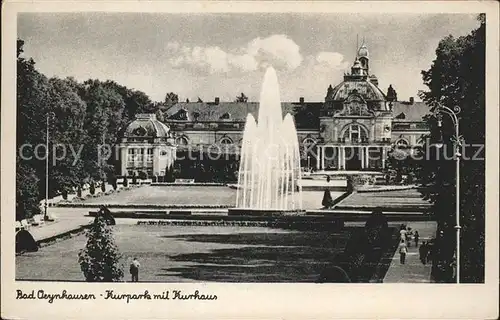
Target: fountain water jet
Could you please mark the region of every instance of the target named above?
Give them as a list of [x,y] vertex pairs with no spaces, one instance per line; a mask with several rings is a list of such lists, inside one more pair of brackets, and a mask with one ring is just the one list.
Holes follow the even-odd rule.
[[242,212],[246,214],[267,212],[278,213],[302,211],[302,198],[301,189],[297,182],[301,175],[299,145],[293,117],[288,113],[283,119],[278,81],[275,70],[270,66],[266,71],[262,85],[257,123],[251,114],[247,115],[242,144],[238,182],[236,209],[230,209],[228,213]]

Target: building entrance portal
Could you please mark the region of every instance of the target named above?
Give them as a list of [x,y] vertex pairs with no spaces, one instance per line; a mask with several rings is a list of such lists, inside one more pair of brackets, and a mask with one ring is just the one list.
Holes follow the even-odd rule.
[[346,156],[345,160],[346,170],[361,170],[362,168],[361,155],[360,148],[354,147],[350,148],[349,147],[345,148],[345,156]]

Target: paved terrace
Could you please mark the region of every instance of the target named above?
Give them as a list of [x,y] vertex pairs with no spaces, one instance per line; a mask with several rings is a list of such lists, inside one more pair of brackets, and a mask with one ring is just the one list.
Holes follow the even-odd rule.
[[349,196],[335,206],[335,209],[346,210],[370,210],[376,207],[380,207],[387,210],[393,209],[396,211],[417,211],[422,212],[431,206],[427,201],[422,199],[420,193],[415,189],[409,189],[407,190],[384,191],[374,192],[354,192]]

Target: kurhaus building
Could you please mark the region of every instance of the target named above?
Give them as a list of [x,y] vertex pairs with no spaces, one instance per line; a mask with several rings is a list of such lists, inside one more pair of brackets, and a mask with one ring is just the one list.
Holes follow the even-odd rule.
[[[385,95],[378,86],[378,78],[370,72],[370,59],[367,47],[364,43],[357,51],[357,55],[350,72],[345,74],[343,81],[335,86],[329,86],[324,102],[306,102],[302,97],[295,102],[282,102],[283,114],[290,113],[294,116],[298,134],[298,138],[302,153],[302,165],[320,170],[382,170],[385,166],[386,153],[395,146],[406,149],[410,152],[422,143],[421,137],[429,132],[422,118],[429,110],[426,105],[411,98],[407,101],[398,101],[396,91],[390,85]],[[250,112],[257,120],[258,102],[221,102],[218,97],[211,102],[180,102],[166,111],[164,124],[150,116],[146,121],[143,114],[130,124],[122,143],[122,156],[143,152],[152,161],[122,161],[122,174],[131,174],[140,170],[146,170],[149,174],[160,175],[165,174],[165,164],[173,163],[173,159],[163,159],[160,155],[176,155],[176,162],[187,163],[187,153],[197,149],[200,154],[216,154],[237,155],[241,144],[246,117]],[[219,157],[220,161],[227,161],[230,157]],[[145,130],[137,129],[145,126]]]

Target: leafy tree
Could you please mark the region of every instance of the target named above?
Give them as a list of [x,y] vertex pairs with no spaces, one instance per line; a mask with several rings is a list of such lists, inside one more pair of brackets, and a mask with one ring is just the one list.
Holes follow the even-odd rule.
[[87,133],[87,138],[82,153],[84,161],[85,171],[92,178],[96,180],[102,179],[106,173],[113,169],[113,164],[108,162],[105,158],[99,156],[99,146],[106,145],[112,147],[118,142],[118,134],[121,128],[125,126],[126,122],[122,117],[124,108],[124,102],[122,96],[116,92],[112,85],[96,80],[86,80],[80,91],[80,95],[87,105],[86,116],[84,127]]
[[[460,106],[462,110],[460,114],[460,132],[467,144],[485,144],[485,23],[484,14],[478,17],[480,26],[468,35],[457,38],[449,36],[441,40],[436,50],[436,58],[428,71],[422,71],[423,79],[430,91],[420,92],[420,98],[433,108],[439,103],[449,107]],[[450,267],[456,246],[455,239],[455,210],[456,190],[455,167],[450,160],[437,159],[436,155],[445,152],[449,155],[453,155],[453,143],[454,128],[450,117],[443,115],[442,130],[444,145],[443,150],[429,149],[430,153],[426,155],[426,161],[419,174],[423,187],[421,191],[424,198],[432,203],[432,213],[438,221],[438,234],[435,246],[434,274],[439,276],[438,281],[448,282],[453,281]],[[485,165],[484,160],[468,160],[478,149],[468,146],[462,153],[464,157],[461,162],[460,182],[460,217],[462,229],[461,240],[461,282],[484,282],[484,267]],[[426,117],[431,133],[431,137],[436,135],[438,130],[436,120],[431,117]]]
[[170,92],[165,95],[164,107],[166,111],[179,102],[179,98],[178,95],[172,92]]
[[119,263],[121,256],[113,239],[112,227],[108,226],[104,216],[99,215],[86,233],[87,239],[86,247],[79,252],[78,259],[81,269],[87,282],[110,282],[119,281],[124,277],[123,266]]
[[16,220],[23,220],[24,218],[28,218],[40,213],[39,202],[39,190],[38,188],[39,180],[35,170],[30,165],[18,160],[17,162],[16,179]]
[[85,142],[86,136],[83,126],[86,113],[86,105],[80,98],[76,90],[76,85],[72,79],[67,79],[63,80],[56,78],[49,79],[50,88],[49,96],[50,106],[50,111],[54,114],[54,118],[50,120],[50,142],[54,146],[52,157],[57,156],[57,161],[51,164],[49,186],[54,190],[64,193],[69,191],[80,184],[85,175],[82,160],[73,156]]
[[160,110],[156,110],[155,114],[157,119],[158,120],[162,122],[165,120],[164,117],[164,115],[162,111]]
[[[16,158],[17,169],[16,176],[16,218],[21,219],[26,217],[30,217],[39,212],[38,204],[45,193],[45,162],[42,161],[47,154],[45,149],[39,150],[35,157],[33,147],[45,144],[46,123],[40,119],[45,119],[49,110],[50,100],[49,94],[50,90],[50,84],[47,78],[35,69],[35,62],[31,59],[26,59],[22,56],[24,41],[18,38],[17,43],[17,112],[16,143],[17,147]],[[24,145],[31,145],[33,148],[20,148]]]

